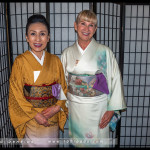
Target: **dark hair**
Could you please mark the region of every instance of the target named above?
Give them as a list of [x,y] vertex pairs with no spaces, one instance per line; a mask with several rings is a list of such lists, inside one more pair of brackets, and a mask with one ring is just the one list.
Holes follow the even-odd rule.
[[38,22],[43,24],[47,27],[48,33],[49,35],[50,31],[50,27],[49,24],[44,16],[40,14],[35,14],[31,16],[30,16],[27,21],[26,28],[26,35],[28,35],[28,30],[30,25],[34,23],[38,23]]

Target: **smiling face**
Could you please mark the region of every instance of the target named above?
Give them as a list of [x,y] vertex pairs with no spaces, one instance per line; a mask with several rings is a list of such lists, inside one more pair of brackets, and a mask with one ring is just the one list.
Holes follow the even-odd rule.
[[97,27],[96,26],[93,22],[89,21],[91,22],[88,21],[82,20],[78,23],[75,22],[74,25],[74,27],[78,35],[78,42],[80,46],[83,45],[85,45],[85,47],[89,44],[93,36],[96,31]]
[[49,42],[50,37],[48,33],[47,27],[42,23],[36,22],[38,23],[34,23],[29,26],[28,31],[26,37],[27,41],[29,44],[32,52],[40,58],[42,57],[43,51],[46,47],[48,42]]

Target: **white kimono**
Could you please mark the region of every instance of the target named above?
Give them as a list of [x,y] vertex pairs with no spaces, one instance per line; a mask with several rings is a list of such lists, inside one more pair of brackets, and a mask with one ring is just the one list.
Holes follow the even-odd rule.
[[104,147],[109,146],[109,125],[103,129],[99,129],[99,124],[104,113],[108,110],[115,110],[113,111],[121,110],[126,108],[123,91],[122,81],[121,76],[117,62],[111,50],[107,47],[96,42],[93,38],[83,55],[80,52],[77,46],[77,42],[71,46],[64,50],[61,56],[61,60],[64,68],[65,76],[67,81],[69,73],[74,74],[82,74],[95,75],[97,71],[102,73],[106,78],[109,91],[109,95],[104,93],[98,96],[88,97],[80,96],[72,94],[68,92],[67,96],[69,104],[69,135],[72,140],[72,145],[79,146],[83,147],[88,146]]

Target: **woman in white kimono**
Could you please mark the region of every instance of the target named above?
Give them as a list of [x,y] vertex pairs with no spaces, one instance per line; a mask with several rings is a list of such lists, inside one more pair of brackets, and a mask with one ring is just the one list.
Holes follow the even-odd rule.
[[118,65],[116,60],[112,52],[109,48],[104,45],[97,43],[93,37],[94,33],[96,32],[97,26],[97,17],[92,11],[88,10],[84,10],[78,14],[77,18],[74,24],[75,31],[77,31],[78,39],[73,45],[69,47],[64,50],[61,56],[61,60],[64,68],[65,76],[67,81],[68,87],[68,93],[67,93],[69,113],[69,135],[71,139],[71,143],[75,146],[84,147],[90,146],[103,147],[109,147],[109,123],[115,112],[122,110],[126,108],[123,91],[122,80]]

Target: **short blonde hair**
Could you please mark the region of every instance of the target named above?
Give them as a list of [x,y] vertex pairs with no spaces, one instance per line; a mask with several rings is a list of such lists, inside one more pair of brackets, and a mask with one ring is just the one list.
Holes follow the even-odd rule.
[[76,19],[76,22],[77,24],[82,20],[94,23],[96,27],[97,25],[97,17],[95,13],[93,11],[89,10],[84,10],[82,11],[81,11],[78,15]]

